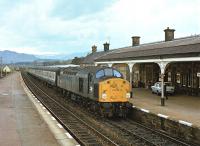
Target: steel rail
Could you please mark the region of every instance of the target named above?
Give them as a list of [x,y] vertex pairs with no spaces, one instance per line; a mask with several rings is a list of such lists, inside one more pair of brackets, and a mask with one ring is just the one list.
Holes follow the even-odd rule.
[[87,127],[94,132],[100,137],[106,141],[106,143],[110,146],[118,146],[118,144],[117,144],[104,135],[102,134],[97,130],[78,117],[71,111],[67,109],[62,105],[56,101],[56,100],[51,97],[46,93],[39,88],[38,88],[36,84],[31,81],[27,76],[26,74],[26,78],[25,80],[24,77],[25,76],[23,73],[23,79],[26,84],[28,87],[32,92],[38,99],[50,112],[60,123],[78,142],[82,145],[87,145],[83,140],[74,134],[73,130],[69,129],[71,128],[65,124],[62,120],[62,119],[59,118],[56,113],[49,108],[44,101],[39,98],[39,95],[36,94],[39,94],[34,92],[34,91],[27,82],[26,80],[27,78],[31,84],[38,90],[43,94],[46,96],[59,106],[60,108],[69,113],[75,118]]

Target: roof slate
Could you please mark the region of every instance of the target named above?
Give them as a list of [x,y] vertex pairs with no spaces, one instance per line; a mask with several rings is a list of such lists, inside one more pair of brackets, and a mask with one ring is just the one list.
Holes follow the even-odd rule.
[[111,52],[109,51],[104,52],[106,51],[100,51],[102,52],[98,52],[92,53],[86,56],[83,61],[83,64],[94,64],[95,60],[96,59],[102,56],[103,55],[109,53],[107,52]]
[[179,54],[196,53],[200,55],[200,35],[196,35],[196,36],[185,37],[183,38],[175,39],[172,41],[166,41],[168,42],[163,41],[145,44],[142,44],[138,46],[130,46],[113,50],[95,59],[95,61],[102,61],[121,60],[126,60],[127,58],[131,59],[129,58],[135,59],[139,57],[144,57],[148,58],[152,56],[156,56],[173,55]]

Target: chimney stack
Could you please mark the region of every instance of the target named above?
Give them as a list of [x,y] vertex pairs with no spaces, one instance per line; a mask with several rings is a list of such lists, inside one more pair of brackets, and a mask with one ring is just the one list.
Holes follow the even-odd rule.
[[172,41],[174,38],[174,31],[176,30],[172,29],[168,29],[170,28],[168,26],[167,29],[164,30],[165,34],[165,41]]
[[107,43],[102,44],[104,45],[104,49],[105,53],[107,51],[109,51],[109,46],[110,44],[106,42]]
[[133,36],[132,39],[132,46],[136,46],[140,45],[140,37],[138,36]]
[[98,52],[97,51],[97,46],[93,45],[92,48],[92,53]]

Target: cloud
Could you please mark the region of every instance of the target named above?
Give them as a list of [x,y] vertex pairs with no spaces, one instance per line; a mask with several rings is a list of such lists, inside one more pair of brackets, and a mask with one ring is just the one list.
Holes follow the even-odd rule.
[[200,32],[200,2],[197,0],[192,1],[186,0],[155,0],[151,1],[141,0],[113,0],[109,2],[105,0],[99,1],[88,0],[87,3],[80,0],[75,1],[63,0],[58,1],[56,0],[19,0],[19,2],[8,1],[4,2],[0,1],[0,48],[29,53],[38,54],[68,54],[76,52],[80,52],[91,51],[90,47],[94,44],[98,45],[98,50],[102,50],[103,43],[110,40],[111,48],[116,48],[131,45],[131,36],[136,35],[141,36],[141,43],[163,40],[164,38],[163,28],[170,27],[176,29],[175,37],[180,37],[198,33]]

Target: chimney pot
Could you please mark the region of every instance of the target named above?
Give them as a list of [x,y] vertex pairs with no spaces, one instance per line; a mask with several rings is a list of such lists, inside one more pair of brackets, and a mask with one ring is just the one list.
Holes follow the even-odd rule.
[[110,44],[106,42],[107,43],[102,44],[104,45],[104,51],[109,51],[109,46]]
[[132,39],[132,46],[135,46],[140,45],[140,36],[133,36]]
[[170,29],[168,26],[167,29],[164,30],[165,34],[165,41],[172,41],[174,38],[174,32],[175,30],[174,29]]
[[97,51],[97,47],[98,46],[94,45],[92,47],[92,53],[98,52]]

